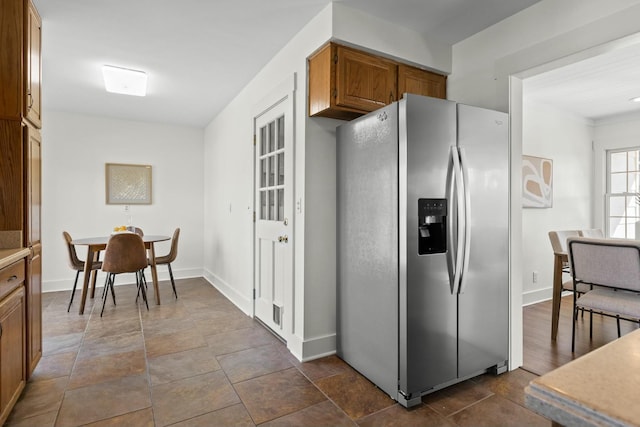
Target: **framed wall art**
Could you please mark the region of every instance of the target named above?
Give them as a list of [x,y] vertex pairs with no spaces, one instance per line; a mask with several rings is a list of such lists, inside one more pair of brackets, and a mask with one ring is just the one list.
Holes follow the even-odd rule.
[[522,164],[522,188],[523,208],[551,208],[553,199],[553,164],[552,159],[523,155]]
[[105,163],[106,201],[107,204],[122,204],[126,205],[141,204],[152,204],[152,169],[151,165],[119,164],[113,163]]

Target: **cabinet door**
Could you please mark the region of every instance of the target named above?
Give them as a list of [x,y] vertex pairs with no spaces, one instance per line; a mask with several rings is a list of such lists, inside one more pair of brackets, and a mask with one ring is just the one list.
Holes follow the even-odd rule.
[[26,357],[27,363],[27,379],[31,376],[42,356],[42,295],[41,276],[42,266],[41,245],[39,244],[32,247],[32,254],[27,263],[27,275],[25,285],[27,291],[26,300],[27,322],[26,327],[27,333],[26,337],[27,351]]
[[337,46],[336,83],[336,105],[339,106],[358,109],[368,113],[397,100],[396,92],[397,64],[391,61],[341,46]]
[[446,76],[441,75],[402,64],[398,68],[398,91],[400,98],[405,93],[409,93],[446,99]]
[[24,192],[25,196],[25,246],[30,247],[40,243],[41,235],[41,212],[40,208],[41,204],[41,134],[37,129],[27,126],[25,136],[25,144],[24,155],[25,173],[24,180],[26,188]]
[[25,359],[25,317],[24,288],[21,286],[0,302],[0,426],[4,423],[25,385],[26,380]]
[[41,128],[41,19],[31,1],[29,1],[27,17],[25,63],[26,99],[24,103],[24,116],[37,128]]

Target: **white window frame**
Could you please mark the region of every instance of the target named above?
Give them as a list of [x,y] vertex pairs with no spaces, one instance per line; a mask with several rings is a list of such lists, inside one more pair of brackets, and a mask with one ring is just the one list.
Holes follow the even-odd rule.
[[[635,151],[640,151],[640,146],[623,148],[606,150],[606,182],[605,205],[605,221],[606,235],[610,237],[621,237],[629,239],[635,239],[638,232],[632,235],[628,225],[630,221],[635,222],[640,221],[640,207],[636,200],[636,194],[640,193],[640,182],[638,182],[636,190],[630,192],[628,187],[626,192],[613,193],[611,189],[612,182],[611,159],[612,154],[621,153],[627,153]],[[611,212],[611,197],[621,197],[625,196],[625,208],[622,216],[617,215],[613,216]],[[611,229],[611,218],[622,218],[621,222],[625,223],[624,232],[624,236],[614,235],[615,230]],[[630,170],[628,160],[624,172],[627,176],[626,182],[629,182],[628,177],[629,173],[640,173],[640,163],[637,170]],[[635,203],[635,215],[629,215],[630,210],[629,205]],[[639,164],[640,162],[640,153],[639,154]]]

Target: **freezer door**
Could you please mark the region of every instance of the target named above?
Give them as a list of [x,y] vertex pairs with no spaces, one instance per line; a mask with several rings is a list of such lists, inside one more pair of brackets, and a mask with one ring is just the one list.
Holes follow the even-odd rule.
[[[456,378],[457,356],[456,295],[451,293],[446,252],[453,250],[449,246],[444,253],[419,254],[420,233],[424,231],[420,226],[420,199],[446,199],[447,171],[450,160],[451,147],[456,143],[455,102],[407,94],[400,104],[400,147],[399,193],[400,201],[400,314],[400,391],[410,398],[416,394]],[[454,217],[454,209],[449,211],[450,204],[446,209],[447,219]],[[445,210],[429,213],[437,221],[437,215],[444,215]]]
[[337,127],[337,354],[344,360],[395,399],[398,388],[398,124],[397,103]]
[[509,262],[508,243],[509,152],[508,147],[508,116],[504,113],[458,104],[458,141],[462,162],[467,174],[466,190],[469,196],[469,220],[468,227],[469,237],[468,270],[463,273],[463,281],[458,299],[459,363],[459,377],[466,377],[506,361],[508,357],[508,269]]

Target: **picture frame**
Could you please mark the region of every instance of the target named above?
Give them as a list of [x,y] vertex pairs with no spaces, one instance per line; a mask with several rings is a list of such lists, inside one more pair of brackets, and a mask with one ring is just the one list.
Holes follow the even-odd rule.
[[143,204],[152,204],[152,165],[146,165],[110,163],[105,163],[105,170],[106,198],[106,204],[126,205]]
[[553,203],[553,162],[551,159],[526,155],[522,155],[522,208],[551,208]]

